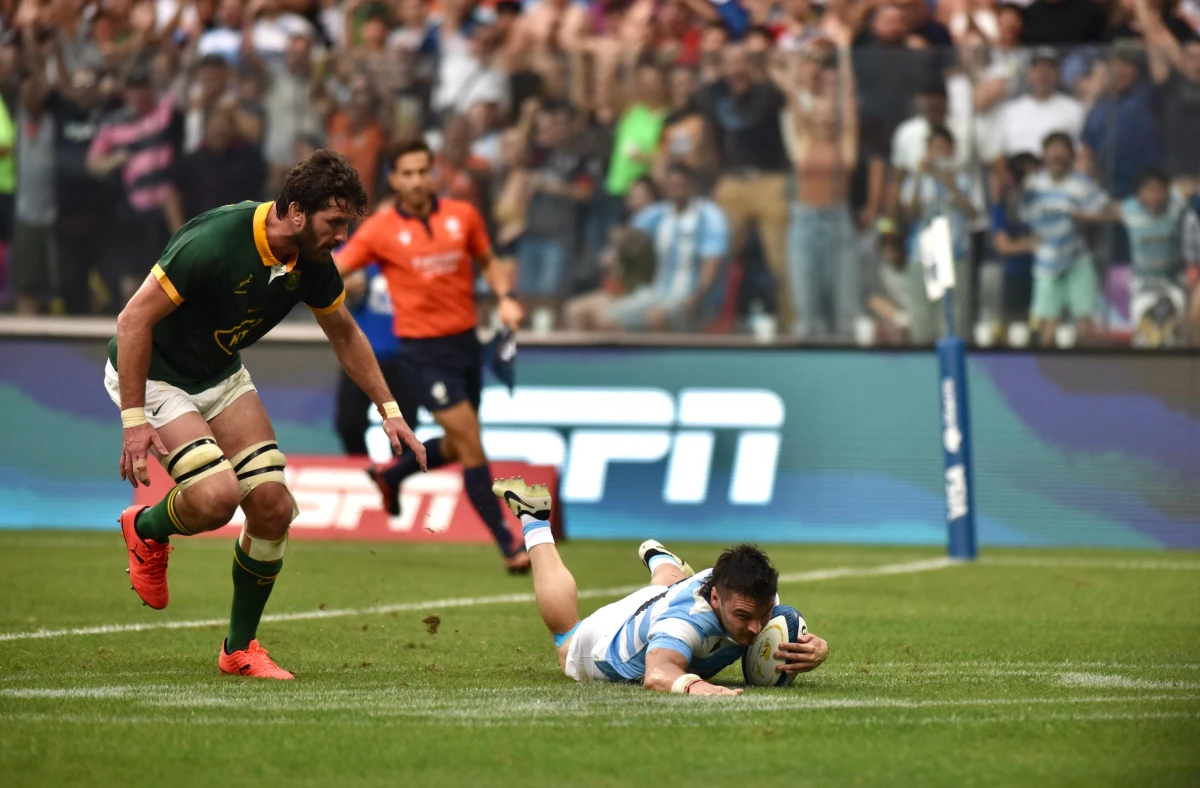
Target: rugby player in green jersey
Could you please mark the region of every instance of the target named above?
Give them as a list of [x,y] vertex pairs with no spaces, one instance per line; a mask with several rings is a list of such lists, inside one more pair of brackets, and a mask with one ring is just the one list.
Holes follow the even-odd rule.
[[241,361],[240,350],[259,340],[301,301],[312,309],[344,370],[376,404],[394,449],[408,444],[425,467],[424,449],[401,416],[368,342],[344,306],[345,292],[330,252],[346,241],[350,222],[362,213],[368,200],[356,171],[337,153],[321,149],[293,169],[274,203],[245,202],[212,210],[188,222],[175,234],[147,279],[120,314],[106,369],[106,389],[120,409],[125,432],[120,475],[134,485],[148,484],[147,455],[154,454],[177,484],[155,507],[130,507],[120,515],[132,586],[146,604],[158,610],[168,605],[167,566],[171,539],[224,527],[241,505],[246,523],[234,547],[232,612],[229,631],[220,651],[220,672],[288,680],[294,676],[276,665],[256,640],[257,627],[281,566],[290,524],[298,512],[284,475],[286,461],[276,444],[271,422]]

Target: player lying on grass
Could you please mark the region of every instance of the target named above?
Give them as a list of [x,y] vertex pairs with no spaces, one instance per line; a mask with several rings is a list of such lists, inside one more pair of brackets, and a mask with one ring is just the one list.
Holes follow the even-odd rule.
[[[550,528],[551,497],[545,485],[528,486],[521,478],[495,481],[493,490],[520,519],[531,560],[535,593],[541,617],[552,634],[561,670],[576,681],[637,681],[654,691],[699,695],[739,695],[742,690],[711,684],[706,680],[738,660],[770,620],[777,597],[778,574],[763,551],[748,543],[725,550],[712,568],[698,573],[656,541],[643,542],[638,554],[651,573],[651,584],[579,620],[576,582],[560,558]],[[826,660],[829,648],[824,640],[810,633],[793,643],[783,643],[774,658],[784,660],[780,672],[799,673],[814,670]]]
[[218,655],[220,672],[280,679],[294,678],[272,661],[256,639],[257,627],[281,566],[289,528],[298,511],[285,479],[286,459],[277,446],[271,422],[240,359],[240,351],[260,339],[302,301],[313,310],[345,372],[366,392],[384,417],[383,428],[398,451],[403,440],[424,466],[424,450],[402,417],[368,342],[343,304],[345,293],[330,251],[345,241],[350,220],[362,213],[367,198],[356,171],[336,152],[318,151],[293,169],[275,203],[246,202],[209,211],[188,222],[176,233],[149,276],[119,316],[117,335],[110,343],[105,383],[112,400],[119,405],[125,432],[120,474],[134,485],[150,483],[145,464],[148,451],[154,452],[177,484],[155,507],[129,507],[120,517],[133,589],[153,609],[168,605],[167,565],[171,537],[214,530],[229,523],[240,503],[246,522],[234,547],[232,608],[229,632]]

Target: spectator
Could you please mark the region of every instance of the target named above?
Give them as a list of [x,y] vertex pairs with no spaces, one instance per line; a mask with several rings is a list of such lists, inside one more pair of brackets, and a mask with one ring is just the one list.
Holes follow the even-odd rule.
[[910,286],[909,304],[912,342],[919,345],[931,344],[937,337],[939,324],[944,332],[944,311],[940,302],[931,302],[926,294],[924,269],[919,252],[918,236],[939,216],[949,219],[953,255],[955,262],[955,329],[959,336],[969,336],[972,297],[969,261],[968,224],[976,217],[976,208],[970,197],[972,186],[970,178],[956,166],[955,141],[952,133],[944,127],[935,127],[929,134],[926,155],[914,173],[906,178],[901,191],[901,205],[910,224],[908,269]]
[[1077,100],[1058,91],[1059,75],[1057,54],[1053,50],[1039,49],[1032,53],[1028,76],[1029,92],[1004,103],[998,110],[992,130],[991,152],[998,157],[1009,157],[1022,153],[1037,154],[1041,152],[1043,140],[1051,133],[1058,132],[1065,134],[1073,143],[1080,138],[1084,122],[1084,108]]
[[1200,196],[1194,194],[1188,202],[1184,217],[1182,229],[1182,259],[1187,271],[1186,281],[1191,291],[1191,308],[1187,319],[1190,344],[1194,347],[1200,347]]
[[875,325],[875,341],[882,344],[901,345],[908,343],[911,322],[909,311],[910,294],[909,277],[906,267],[905,241],[894,229],[887,232],[880,232],[877,237],[877,258],[865,267],[864,288],[867,310]]
[[895,3],[886,3],[878,6],[871,16],[867,27],[855,40],[854,66],[860,94],[861,122],[864,131],[885,139],[890,138],[899,124],[908,116],[918,87],[941,75],[938,58],[928,50],[928,42],[912,34],[906,9]]
[[1150,39],[1151,25],[1165,30],[1179,44],[1196,38],[1196,30],[1175,13],[1174,8],[1178,3],[1161,0],[1121,0],[1119,7],[1119,24],[1114,25],[1109,37],[1116,42],[1129,39],[1140,44],[1143,38]]
[[794,328],[798,337],[851,339],[860,305],[860,282],[854,225],[849,202],[850,179],[858,163],[858,115],[848,35],[838,49],[838,93],[833,100],[821,99],[806,112],[794,100],[790,108],[795,131],[795,161],[797,200],[791,207],[789,254],[790,277],[799,318]]
[[261,140],[263,128],[261,109],[247,102],[239,100],[235,86],[231,84],[230,70],[225,60],[214,54],[200,60],[196,70],[196,79],[191,91],[188,109],[184,117],[184,133],[183,152],[188,153],[195,151],[203,141],[207,116],[218,109],[230,113],[236,124],[236,132],[240,138],[256,144]]
[[295,39],[313,40],[316,32],[311,23],[303,17],[286,9],[284,0],[251,0],[243,22],[250,27],[249,31],[243,30],[243,41],[242,58],[245,59],[247,43],[253,48],[256,56],[269,63],[279,63],[287,60],[293,48]]
[[144,72],[135,72],[127,81],[124,93],[125,106],[122,112],[100,129],[87,153],[87,167],[94,176],[103,178],[119,170],[124,187],[124,198],[118,206],[115,229],[124,246],[110,260],[106,283],[122,305],[130,298],[162,251],[170,235],[163,209],[170,187],[170,174],[175,156],[176,95],[169,93],[156,100],[151,89],[149,75]]
[[807,50],[822,37],[818,16],[814,10],[811,0],[785,0],[785,16],[782,31],[778,39],[778,47],[780,51],[790,53],[799,53]]
[[572,144],[571,133],[572,112],[568,106],[561,105],[544,108],[538,120],[534,154],[527,186],[529,194],[526,230],[518,245],[519,281],[518,290],[525,296],[555,297],[562,294],[568,264],[574,253],[580,210],[591,198],[598,180],[598,164]]
[[244,4],[242,0],[220,0],[216,15],[214,26],[200,34],[196,44],[197,54],[202,58],[209,56],[220,57],[233,67],[239,65],[242,53]]
[[701,51],[702,29],[697,23],[697,16],[686,0],[667,0],[660,6],[654,21],[649,49],[660,66],[695,68],[700,64]]
[[500,164],[497,181],[500,185],[494,202],[492,215],[496,224],[495,243],[498,254],[506,257],[512,255],[526,227],[531,186],[531,175],[528,165],[528,146],[523,129],[513,128],[502,133],[500,144]]
[[700,103],[715,133],[722,173],[714,192],[714,198],[721,207],[730,225],[734,254],[738,253],[746,241],[751,224],[756,225],[770,270],[775,279],[778,296],[777,319],[788,330],[795,325],[796,317],[787,269],[786,241],[788,221],[787,174],[789,164],[780,129],[780,114],[786,105],[786,99],[780,88],[753,72],[743,47],[731,46],[723,53],[723,78],[700,93]]
[[253,40],[253,23],[248,15],[242,53],[243,61],[267,83],[263,102],[266,122],[263,144],[264,156],[269,166],[268,191],[274,191],[283,181],[295,162],[292,156],[297,139],[304,136],[320,135],[324,129],[314,82],[310,40],[303,36],[292,37],[282,64],[270,59],[261,59],[251,44]]
[[631,224],[651,238],[657,262],[653,281],[619,298],[604,292],[583,296],[567,305],[567,325],[575,329],[678,331],[700,328],[711,315],[713,295],[720,296],[716,286],[722,264],[729,252],[729,226],[721,209],[709,199],[695,196],[691,173],[682,165],[671,165],[667,176],[666,199],[638,212]]
[[927,155],[929,136],[933,128],[944,127],[950,130],[955,140],[955,166],[962,170],[977,161],[972,143],[975,137],[976,130],[970,116],[948,113],[949,101],[945,82],[935,80],[919,88],[916,99],[917,114],[900,125],[893,136],[891,151],[891,166],[901,174],[915,172]]
[[181,157],[174,167],[169,195],[166,204],[166,212],[171,231],[175,232],[187,221],[209,210],[247,200],[262,199],[266,174],[266,165],[257,147],[244,141],[238,132],[236,117],[231,109],[218,109],[208,115],[202,145],[195,151]]
[[[959,0],[949,13],[947,27],[957,45],[963,46],[996,45],[1001,37],[1000,9],[1005,7],[997,8],[994,0]],[[1007,6],[1015,11],[1020,16],[1020,7]]]
[[1003,265],[1002,305],[1003,320],[1007,325],[1028,323],[1033,290],[1032,274],[1037,240],[1031,229],[1022,219],[1023,185],[1026,179],[1041,168],[1039,160],[1031,154],[1024,153],[1007,159],[1006,166],[1007,179],[1001,197],[992,207],[991,223],[993,246]]
[[47,88],[40,73],[32,72],[25,75],[20,86],[20,104],[17,118],[18,134],[16,166],[18,175],[15,202],[15,221],[12,256],[12,285],[17,294],[17,312],[26,315],[37,314],[52,296],[59,296],[60,286],[54,231],[57,214],[54,169],[54,146],[55,134],[52,116],[46,108]]
[[1200,146],[1194,143],[1200,136],[1200,41],[1194,37],[1181,44],[1149,11],[1145,3],[1138,3],[1139,18],[1146,35],[1151,76],[1158,89],[1158,104],[1164,132],[1161,142],[1165,169],[1186,194],[1195,193],[1198,185],[1196,177],[1200,170]]
[[636,74],[636,94],[632,103],[625,109],[617,123],[605,190],[613,202],[623,201],[631,185],[640,177],[649,173],[659,144],[666,115],[665,94],[661,70],[652,64],[645,63],[638,67]]
[[499,103],[495,101],[480,101],[472,106],[467,116],[471,140],[471,155],[487,163],[493,171],[500,162],[500,145],[502,126],[502,111]]
[[1040,343],[1047,348],[1054,343],[1057,328],[1065,311],[1073,319],[1078,337],[1086,341],[1091,333],[1097,293],[1097,278],[1090,252],[1077,224],[1104,220],[1108,215],[1108,197],[1088,176],[1073,171],[1075,152],[1072,137],[1056,131],[1047,137],[1043,146],[1043,169],[1027,178],[1023,188],[1022,216],[1037,238],[1031,317],[1039,323]]
[[94,178],[87,169],[87,152],[100,129],[104,111],[105,96],[101,91],[96,72],[90,66],[82,66],[71,73],[60,58],[60,83],[47,97],[47,106],[52,114],[55,133],[55,190],[58,213],[56,242],[61,279],[60,286],[67,314],[83,314],[91,311],[89,276],[93,271],[99,274],[97,250],[103,246],[103,228],[114,200],[111,187]]
[[731,42],[731,37],[729,31],[722,22],[709,22],[704,28],[701,35],[700,54],[700,66],[699,81],[702,86],[707,86],[716,82],[721,78],[722,64],[722,54]]
[[483,27],[474,15],[474,8],[464,0],[449,0],[443,4],[444,17],[438,32],[438,72],[432,100],[433,110],[441,116],[447,113],[466,114],[473,104],[482,101],[494,101],[506,105],[508,101],[507,76],[497,67],[499,39],[493,30]]
[[368,197],[368,211],[374,207],[377,194],[377,180],[387,140],[379,115],[377,98],[365,84],[354,89],[345,107],[335,112],[330,119],[328,129],[328,143],[330,148],[342,154],[359,173]]
[[412,62],[399,51],[389,48],[388,43],[390,29],[386,12],[379,5],[370,6],[362,20],[361,27],[355,32],[352,22],[358,12],[368,5],[369,0],[349,0],[344,7],[346,20],[344,34],[346,55],[355,72],[366,75],[370,79],[373,92],[377,95],[385,97],[401,94],[409,87]]
[[437,194],[469,202],[485,217],[489,216],[486,199],[488,188],[489,167],[486,161],[474,157],[470,151],[471,140],[469,124],[464,117],[453,115],[447,118],[443,127],[440,149],[434,158],[431,176]]
[[1037,0],[1024,10],[1023,43],[1028,46],[1090,44],[1099,43],[1105,39],[1107,23],[1104,11],[1092,0]]
[[663,121],[663,128],[653,170],[656,181],[664,182],[668,166],[673,163],[683,163],[694,173],[699,194],[710,194],[717,177],[716,157],[712,141],[712,134],[705,116],[699,109],[696,94],[696,73],[687,67],[675,67],[670,74],[670,111]]
[[[974,107],[990,130],[996,110],[1004,101],[1016,97],[1020,91],[1029,64],[1027,54],[1019,45],[1023,21],[1020,8],[1010,4],[1002,4],[996,10],[997,35],[994,41],[990,41],[986,53],[986,64],[971,71]],[[990,142],[988,134],[978,134],[981,144]],[[993,160],[997,155],[984,155],[985,160]]]
[[1096,102],[1087,115],[1081,137],[1082,143],[1080,168],[1091,175],[1105,190],[1119,200],[1131,196],[1137,188],[1137,179],[1147,170],[1160,168],[1162,161],[1161,135],[1157,119],[1152,87],[1142,78],[1140,53],[1126,48],[1116,48],[1105,95]]
[[1161,171],[1149,170],[1140,176],[1135,195],[1120,202],[1119,215],[1129,237],[1132,263],[1131,300],[1130,314],[1134,328],[1134,346],[1145,348],[1172,347],[1182,343],[1187,313],[1188,293],[1181,256],[1181,227],[1184,204],[1170,195],[1168,178]]

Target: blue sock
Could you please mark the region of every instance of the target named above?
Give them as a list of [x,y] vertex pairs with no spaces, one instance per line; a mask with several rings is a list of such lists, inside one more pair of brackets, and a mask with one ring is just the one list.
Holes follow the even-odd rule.
[[526,550],[530,550],[540,544],[554,544],[554,540],[550,521],[539,519],[530,514],[522,513],[520,517]]
[[513,553],[513,537],[502,516],[498,501],[492,490],[492,479],[489,465],[485,464],[477,467],[464,469],[464,481],[468,496],[480,517],[491,532],[503,554],[507,557]]
[[[404,479],[420,470],[415,454],[407,449],[383,474],[385,481],[392,486],[399,486]],[[427,456],[427,466],[430,471],[446,464],[442,449],[442,438],[434,438],[424,443]]]
[[667,563],[678,568],[678,565],[673,558],[667,555],[660,553],[648,558],[648,565],[651,576],[655,572],[656,568],[663,563]]

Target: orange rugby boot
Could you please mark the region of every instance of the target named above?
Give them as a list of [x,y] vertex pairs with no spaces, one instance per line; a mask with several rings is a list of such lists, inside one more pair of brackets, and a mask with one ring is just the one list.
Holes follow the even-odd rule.
[[261,647],[258,640],[253,639],[247,649],[226,653],[225,640],[220,648],[219,667],[222,674],[286,680],[294,679],[294,675],[278,666],[269,656],[267,651]]
[[129,553],[129,577],[132,588],[147,606],[157,610],[165,608],[170,600],[166,573],[169,555],[173,546],[160,544],[153,540],[144,540],[136,533],[135,522],[139,513],[149,507],[131,506],[124,510],[119,519],[123,536]]

